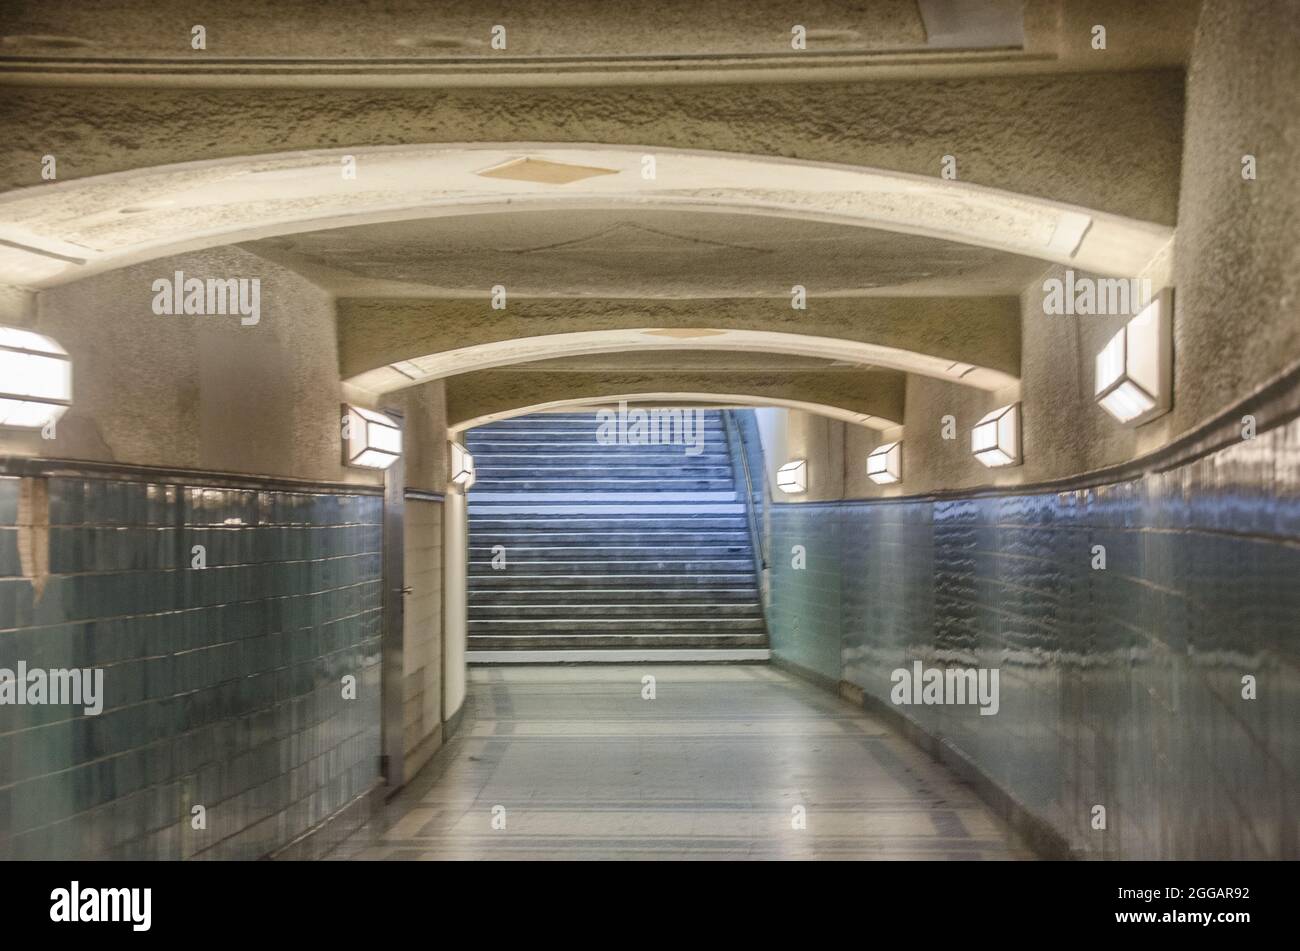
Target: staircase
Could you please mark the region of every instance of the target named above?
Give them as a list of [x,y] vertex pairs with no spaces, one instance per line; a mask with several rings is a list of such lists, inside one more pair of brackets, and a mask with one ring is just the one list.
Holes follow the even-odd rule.
[[483,426],[467,432],[466,445],[476,460],[477,481],[469,494],[469,646],[471,662],[551,659],[550,655],[510,657],[505,651],[556,652],[555,660],[629,660],[652,651],[666,659],[765,659],[767,643],[743,492],[735,486],[720,412],[705,412],[703,453],[689,456],[683,444],[601,445],[596,413],[535,414]]

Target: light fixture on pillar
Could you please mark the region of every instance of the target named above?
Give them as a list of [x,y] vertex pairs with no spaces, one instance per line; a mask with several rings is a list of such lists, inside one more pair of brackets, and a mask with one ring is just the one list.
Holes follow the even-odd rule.
[[1020,403],[1012,403],[994,410],[981,418],[972,431],[972,453],[986,467],[1004,467],[1018,464],[1022,461],[1020,451]]
[[451,481],[466,490],[470,489],[476,480],[476,473],[475,464],[472,454],[460,443],[453,441],[449,444],[451,448]]
[[777,469],[777,485],[780,490],[789,494],[803,493],[807,488],[807,460],[799,459],[785,464]]
[[51,338],[30,331],[8,327],[0,327],[0,426],[23,428],[40,428],[59,419],[71,404],[71,361],[66,351]]
[[1095,398],[1101,407],[1126,426],[1137,426],[1167,412],[1171,408],[1172,321],[1172,292],[1167,288],[1162,291],[1109,341],[1096,358]]
[[891,484],[901,481],[901,440],[889,443],[883,444],[870,452],[867,458],[867,476],[876,484]]
[[379,412],[344,404],[344,464],[350,466],[375,469],[388,469],[402,454],[402,437],[401,428],[393,419]]

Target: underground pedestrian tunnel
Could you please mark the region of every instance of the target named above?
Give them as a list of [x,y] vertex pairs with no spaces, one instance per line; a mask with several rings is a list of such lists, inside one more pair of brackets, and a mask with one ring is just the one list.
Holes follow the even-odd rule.
[[1,15],[0,274],[0,856],[11,859],[540,858],[1297,858],[1300,413],[1297,100],[1294,5],[1224,3],[1026,3],[896,4],[856,30],[812,32],[806,57],[765,1],[724,36],[665,27],[651,56],[639,22],[522,21],[509,63],[468,42],[417,41],[404,4],[359,3],[327,32],[302,23],[293,62],[261,47],[279,31],[254,4],[231,3],[207,52],[123,18],[85,46],[51,34],[87,29],[79,3]]

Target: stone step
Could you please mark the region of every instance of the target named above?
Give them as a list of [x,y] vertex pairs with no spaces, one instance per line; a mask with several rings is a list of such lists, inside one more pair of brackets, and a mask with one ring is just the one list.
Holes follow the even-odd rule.
[[585,434],[571,433],[557,436],[522,432],[513,432],[466,438],[465,445],[473,452],[500,452],[538,454],[567,453],[601,453],[614,456],[624,453],[669,458],[702,453],[726,454],[729,448],[724,437],[706,431],[703,440],[620,443],[601,441],[595,432]]
[[589,448],[572,447],[564,451],[555,451],[555,447],[543,447],[536,451],[520,449],[473,450],[476,464],[480,468],[492,465],[518,465],[563,467],[581,465],[603,466],[644,465],[658,467],[668,465],[710,465],[730,467],[730,458],[725,451],[713,449],[697,454],[688,454],[680,451],[670,452],[634,451],[627,449],[614,453],[605,447]]
[[697,452],[701,450],[723,451],[726,447],[726,433],[717,429],[706,429],[701,434],[692,429],[684,434],[673,432],[654,434],[611,436],[592,428],[544,431],[534,430],[504,430],[465,439],[465,445],[473,451],[475,447],[531,445],[536,447],[585,445],[594,450],[598,449],[610,452],[671,450],[679,454],[686,451]]
[[604,493],[619,491],[668,495],[684,500],[692,493],[725,492],[728,500],[736,498],[731,479],[690,478],[667,475],[659,477],[612,479],[546,478],[536,479],[496,478],[480,475],[470,494],[475,502],[495,497],[501,493],[521,493],[534,498],[543,497],[548,500],[570,501],[562,498],[556,498],[557,493],[576,493],[587,499],[593,493]]
[[527,575],[510,572],[489,572],[473,575],[470,580],[471,588],[485,591],[500,589],[526,589],[532,587],[543,587],[550,590],[563,589],[648,589],[661,590],[666,587],[678,590],[696,588],[749,586],[757,588],[756,572],[751,571],[719,571],[691,574],[671,574],[664,572],[631,572],[596,574],[535,574]]
[[762,621],[761,606],[757,601],[724,603],[662,602],[655,599],[641,603],[616,604],[604,603],[567,603],[537,604],[530,601],[471,604],[469,610],[469,620],[548,620],[599,618],[641,619],[724,618],[741,618]]
[[469,591],[469,605],[490,605],[502,603],[536,605],[555,604],[577,604],[634,605],[653,599],[656,604],[688,604],[693,605],[758,603],[759,596],[757,588],[752,585],[737,585],[730,587],[721,586],[629,588],[607,587],[586,589],[574,588],[502,587],[489,589],[481,587]]
[[610,513],[598,518],[590,517],[584,513],[537,512],[525,518],[515,516],[496,518],[486,515],[474,518],[469,523],[469,535],[482,531],[596,531],[633,531],[639,535],[646,531],[749,531],[749,521],[741,514],[682,514],[678,516],[655,516],[653,509],[646,513]]
[[693,427],[684,432],[673,429],[668,431],[618,434],[601,432],[596,426],[569,426],[544,429],[528,428],[493,428],[491,432],[468,436],[464,442],[467,447],[492,443],[513,443],[522,442],[560,444],[586,443],[611,449],[656,447],[677,449],[704,444],[725,444],[726,438],[725,431],[720,427],[706,426],[701,435]]
[[468,636],[533,636],[541,634],[567,635],[600,634],[616,628],[618,637],[643,634],[647,635],[704,632],[733,635],[762,634],[764,630],[761,618],[694,617],[658,618],[625,617],[614,619],[596,617],[586,618],[468,620]]
[[471,547],[491,548],[496,545],[503,545],[509,549],[518,546],[547,545],[589,545],[603,547],[628,545],[640,542],[659,545],[740,545],[749,548],[751,540],[747,529],[685,531],[665,531],[649,528],[639,531],[615,531],[587,528],[571,531],[559,531],[545,525],[530,528],[513,525],[510,530],[472,527],[469,536]]
[[733,504],[740,496],[729,482],[723,487],[700,488],[688,483],[681,486],[666,485],[660,480],[645,480],[645,484],[627,485],[616,483],[579,490],[557,485],[542,489],[528,489],[522,486],[507,486],[498,489],[482,490],[476,485],[470,492],[469,503],[481,508],[488,503],[521,503],[534,504],[549,502],[566,505],[582,504],[586,506],[635,504],[639,502],[662,503],[676,503],[686,507],[684,511],[693,511],[710,504]]
[[[625,424],[607,414],[601,415],[561,417],[549,414],[535,414],[527,417],[516,417],[477,427],[476,432],[495,432],[517,430],[547,430],[588,427],[594,429],[601,426],[614,430],[630,430],[643,428],[639,420],[631,419]],[[677,414],[670,416],[648,413],[645,418],[647,427],[652,428],[657,425],[661,428],[666,424],[675,428],[679,423],[693,427],[698,425],[719,430],[725,427],[720,416],[705,414],[702,419],[692,412],[684,411],[667,411]]]
[[476,458],[475,466],[479,482],[488,479],[580,479],[590,481],[609,481],[617,484],[629,479],[725,479],[729,481],[732,476],[730,467],[725,465],[703,465],[687,460],[681,464],[667,466],[636,464],[606,464],[564,465],[542,464],[509,465],[489,464]]
[[[655,561],[678,560],[723,559],[752,560],[750,545],[742,542],[731,545],[669,545],[647,546],[604,544],[594,542],[590,544],[566,545],[536,544],[504,546],[508,566],[533,561],[548,561],[552,560],[571,561],[587,559],[620,562],[651,560]],[[492,546],[475,545],[472,540],[469,550],[471,563],[490,562],[495,556]]]
[[487,493],[485,500],[477,500],[471,495],[468,508],[470,517],[578,516],[596,519],[622,515],[649,516],[661,515],[698,516],[734,516],[744,519],[745,507],[743,502],[716,501],[705,503],[682,502],[671,497],[655,502],[653,493],[645,493],[634,501],[613,502],[609,501],[574,501],[574,497],[560,494],[558,499],[520,493]]
[[707,441],[702,445],[685,445],[606,446],[591,440],[568,440],[551,443],[534,443],[523,440],[500,440],[489,442],[467,443],[467,447],[474,456],[476,461],[505,457],[559,461],[592,456],[602,456],[610,463],[620,462],[625,459],[659,465],[706,459],[715,462],[727,456],[727,447],[722,443]]
[[736,573],[753,567],[751,559],[733,556],[724,558],[658,559],[527,559],[510,560],[508,569],[494,570],[488,561],[470,561],[469,574],[505,574],[516,572],[525,576],[548,575],[575,575],[642,574],[663,576],[690,575],[696,573]]
[[767,635],[749,633],[729,635],[721,635],[707,631],[620,635],[614,626],[604,631],[569,635],[555,634],[526,636],[492,635],[469,635],[467,647],[472,650],[576,649],[681,648],[763,648],[767,646]]
[[725,428],[720,416],[705,415],[702,419],[692,413],[681,412],[673,416],[649,414],[643,419],[628,419],[626,423],[607,415],[583,417],[558,417],[546,415],[537,415],[501,420],[478,428],[471,432],[490,433],[525,430],[536,431],[548,431],[584,428],[594,430],[601,426],[608,432],[638,432],[666,428],[677,429],[679,425],[693,428],[697,426],[720,431]]

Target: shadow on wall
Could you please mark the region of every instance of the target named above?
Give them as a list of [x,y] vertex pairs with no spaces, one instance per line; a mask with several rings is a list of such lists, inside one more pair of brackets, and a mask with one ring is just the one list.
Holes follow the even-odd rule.
[[[1018,805],[1063,837],[1072,851],[1091,858],[1299,858],[1294,767],[1300,760],[1300,679],[1297,675],[1296,625],[1300,604],[1300,419],[1288,424],[1173,469],[1134,480],[1074,491],[958,498],[770,505],[771,605],[768,617],[774,655],[820,675],[854,685],[954,749]],[[1000,672],[997,714],[981,715],[977,705],[892,704],[893,673],[917,662],[928,668],[984,668]],[[793,546],[806,548],[806,567],[794,568]],[[1094,828],[1097,805],[1105,809],[1106,829]],[[1105,547],[1105,569],[1096,567],[1098,545]]]

